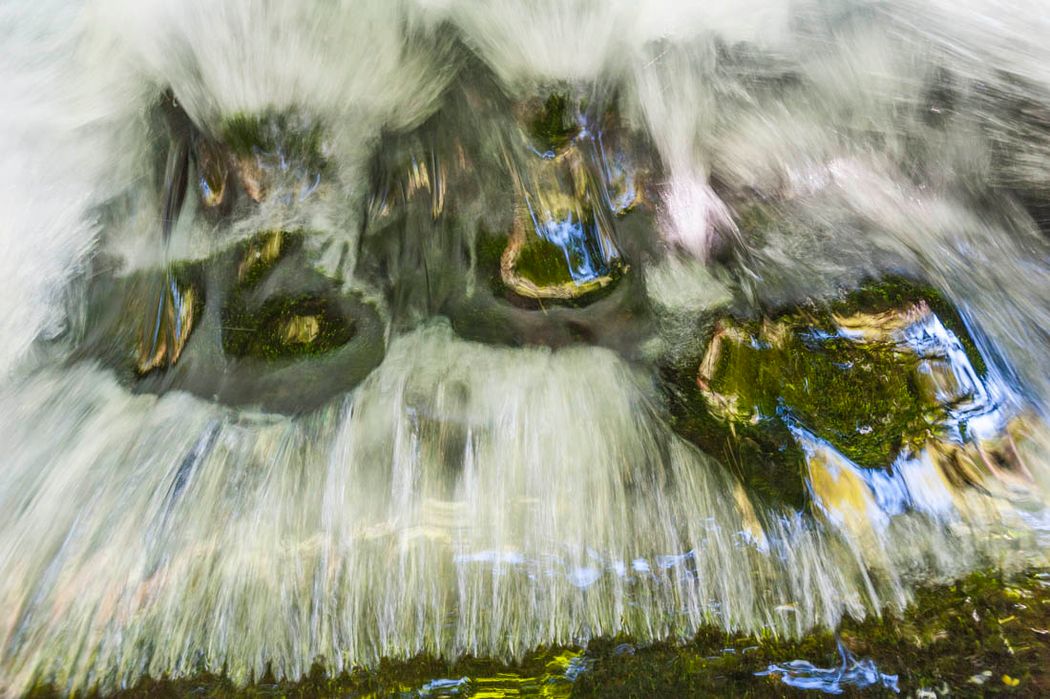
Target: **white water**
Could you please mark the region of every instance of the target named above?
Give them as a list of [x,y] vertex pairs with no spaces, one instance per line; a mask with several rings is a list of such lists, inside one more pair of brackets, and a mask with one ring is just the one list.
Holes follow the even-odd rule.
[[[277,672],[297,676],[320,654],[335,668],[423,651],[511,656],[537,646],[626,630],[643,638],[687,635],[701,622],[788,633],[905,603],[912,585],[994,562],[1009,567],[1044,560],[1050,469],[1045,418],[1050,402],[1050,259],[1046,237],[1013,196],[1050,196],[1050,55],[1041,3],[738,3],[683,8],[684,3],[230,3],[102,2],[82,7],[55,2],[0,5],[0,280],[0,572],[0,691],[15,695],[39,678],[65,689],[224,665],[240,680],[272,661]],[[564,80],[581,94],[617,94],[635,139],[651,143],[661,163],[651,185],[652,237],[697,260],[664,257],[644,271],[667,334],[655,333],[641,355],[665,351],[696,314],[737,299],[775,301],[821,295],[874,271],[906,270],[936,283],[964,311],[1011,390],[1010,409],[1029,416],[1028,482],[996,484],[990,497],[965,491],[933,516],[918,506],[854,516],[854,523],[754,505],[727,470],[671,432],[647,366],[600,347],[508,348],[463,341],[440,318],[411,329],[392,317],[384,362],[360,387],[306,416],[285,416],[231,408],[185,394],[134,395],[108,370],[88,360],[67,361],[85,317],[80,297],[94,252],[119,255],[130,269],[158,266],[158,194],[150,181],[146,112],[167,85],[203,129],[236,111],[297,108],[328,127],[333,171],[321,195],[291,207],[271,203],[222,226],[184,219],[172,244],[178,258],[201,259],[260,229],[277,225],[309,225],[320,264],[332,270],[333,240],[356,252],[368,190],[367,164],[383,132],[409,131],[435,112],[463,61],[457,33],[515,99]],[[749,252],[735,286],[704,266],[726,244]],[[768,201],[778,223],[759,239],[736,224],[756,200]],[[952,73],[952,101],[929,97],[940,69]],[[786,73],[802,85],[783,94],[762,85]],[[725,60],[717,42],[737,49],[749,62]],[[365,288],[350,262],[343,274]]]

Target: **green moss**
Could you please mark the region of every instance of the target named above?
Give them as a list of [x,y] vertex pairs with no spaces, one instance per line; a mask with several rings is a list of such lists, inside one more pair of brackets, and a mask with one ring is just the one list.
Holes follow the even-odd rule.
[[[796,510],[802,509],[809,500],[803,477],[804,469],[804,454],[784,424],[771,413],[755,422],[745,422],[729,425],[712,414],[697,388],[697,369],[703,355],[690,351],[665,363],[660,369],[662,386],[670,392],[668,410],[672,429],[724,464],[741,482],[746,492],[768,505],[783,505]],[[704,335],[708,332],[698,328],[698,334]]]
[[354,333],[353,323],[345,316],[336,299],[334,286],[330,293],[275,296],[268,299],[258,308],[249,305],[250,294],[280,262],[301,249],[303,241],[303,232],[269,231],[238,245],[234,258],[237,265],[235,278],[222,311],[222,344],[224,352],[230,356],[274,361],[326,353],[348,342]]
[[832,316],[875,315],[925,302],[947,328],[958,337],[979,375],[986,374],[986,366],[957,311],[936,290],[896,276],[867,284],[834,303],[782,312],[773,326],[768,319],[727,325],[732,332],[721,342],[721,354],[710,381],[711,392],[735,400],[734,415],[723,415],[738,424],[757,419],[759,426],[779,418],[795,420],[830,443],[858,465],[870,468],[888,467],[905,446],[917,449],[938,430],[945,417],[945,408],[924,396],[918,369],[920,357],[888,340],[852,340],[840,336]]
[[[501,259],[508,243],[508,236],[479,231],[474,241],[478,272],[482,277],[490,280],[493,293],[509,300],[515,305],[530,308],[539,308],[545,305],[554,306],[583,307],[605,298],[617,288],[616,284],[628,270],[627,266],[617,257],[608,266],[607,275],[612,282],[592,289],[574,298],[533,299],[521,296],[503,282],[501,271]],[[530,236],[515,262],[515,272],[539,286],[564,284],[572,282],[564,252],[557,246],[537,236]]]
[[237,273],[237,287],[242,290],[251,288],[258,284],[278,262],[301,248],[303,240],[302,231],[268,231],[241,243],[237,247],[238,266]]
[[[995,572],[979,572],[948,585],[932,585],[919,589],[915,602],[901,614],[844,621],[837,633],[840,640],[856,657],[873,659],[881,672],[898,675],[902,696],[913,695],[921,688],[949,689],[952,696],[980,696],[1009,693],[1028,696],[1044,695],[1050,688],[1050,578],[1046,572],[1034,571],[1008,579]],[[586,654],[592,665],[575,684],[573,697],[688,696],[780,696],[806,693],[786,687],[775,674],[763,677],[753,675],[773,664],[801,658],[823,667],[835,667],[840,664],[835,635],[826,630],[816,630],[799,639],[779,639],[770,634],[738,635],[708,627],[701,630],[689,645],[657,644],[623,653],[622,638],[591,644]],[[845,696],[890,695],[889,690],[874,687],[862,691],[846,687]]]
[[300,163],[311,169],[321,169],[325,165],[323,131],[319,124],[310,122],[295,113],[268,112],[260,114],[237,113],[223,120],[220,130],[222,141],[238,156],[249,156],[265,154],[282,155],[285,161]]
[[740,409],[768,418],[780,414],[790,415],[816,434],[827,440],[854,462],[868,468],[888,467],[905,443],[921,446],[942,414],[938,407],[924,403],[914,379],[918,358],[914,355],[898,352],[893,345],[877,343],[858,343],[837,336],[825,338],[811,331],[821,329],[799,324],[793,327],[782,341],[774,345],[762,336],[758,327],[749,324],[743,328],[752,338],[750,344],[724,340],[719,365],[710,386],[715,392],[736,397]]
[[[280,297],[268,299],[258,311],[250,312],[238,299],[231,302],[223,311],[222,349],[229,355],[242,358],[254,358],[273,361],[326,353],[348,342],[353,334],[353,326],[332,300],[316,296]],[[297,337],[289,329],[289,324],[297,319],[310,319],[311,333]]]
[[748,493],[769,505],[782,504],[799,510],[810,499],[805,485],[804,455],[788,426],[798,423],[825,440],[863,467],[887,468],[903,448],[917,448],[940,431],[946,409],[929,398],[918,368],[919,357],[888,342],[856,342],[837,335],[832,315],[876,314],[924,301],[970,350],[970,361],[981,359],[961,320],[948,303],[931,289],[895,278],[869,284],[832,304],[784,310],[770,318],[747,321],[721,321],[732,332],[722,339],[720,356],[709,378],[709,392],[736,402],[710,405],[697,384],[698,371],[714,333],[713,318],[697,326],[694,348],[664,359],[660,367],[672,429],[721,462],[744,486]]
[[563,94],[555,92],[549,95],[542,108],[529,123],[529,133],[543,148],[555,151],[565,147],[575,136],[579,131],[575,113],[570,100]]
[[515,271],[523,277],[539,286],[553,286],[572,282],[564,251],[552,243],[539,237],[531,236],[523,246],[515,262]]

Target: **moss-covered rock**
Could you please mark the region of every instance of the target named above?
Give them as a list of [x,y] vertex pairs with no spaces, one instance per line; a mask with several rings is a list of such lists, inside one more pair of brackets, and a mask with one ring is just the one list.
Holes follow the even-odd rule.
[[223,348],[226,353],[237,358],[250,357],[272,361],[325,353],[343,345],[353,337],[353,322],[344,316],[337,302],[323,296],[296,296],[269,298],[258,310],[251,310],[234,300],[223,311]]
[[513,226],[500,257],[501,284],[519,296],[533,299],[571,301],[611,285],[626,270],[612,232],[612,222],[597,183],[576,148],[572,147],[555,159],[526,163],[516,178],[519,201]]
[[571,98],[563,92],[552,92],[541,104],[537,99],[531,110],[527,125],[528,133],[542,150],[556,152],[567,146],[580,130],[575,106]]
[[237,284],[239,288],[246,289],[255,286],[267,272],[271,270],[277,262],[292,252],[298,250],[302,243],[302,234],[294,231],[273,230],[262,233],[241,244],[238,251],[240,260],[237,267]]
[[[760,499],[800,509],[811,501],[812,449],[821,441],[861,469],[890,469],[898,458],[914,456],[932,447],[934,460],[950,472],[952,460],[981,463],[982,455],[959,451],[973,436],[968,434],[968,419],[996,410],[997,399],[990,391],[984,362],[957,311],[935,290],[901,279],[891,278],[870,283],[834,302],[799,307],[744,320],[727,317],[711,320],[696,332],[707,339],[701,352],[686,352],[665,361],[661,368],[669,398],[672,427],[723,463]],[[952,452],[952,458],[937,455]]]
[[[697,383],[711,412],[729,423],[797,422],[861,467],[888,468],[903,450],[914,452],[941,433],[954,403],[969,398],[975,387],[957,377],[982,373],[985,366],[960,320],[939,295],[893,280],[866,286],[845,301],[823,308],[800,309],[773,319],[739,322],[728,319],[719,322],[697,373]],[[964,359],[952,356],[951,348],[957,342],[970,350]]]
[[518,295],[534,299],[572,301],[613,284],[627,269],[615,253],[610,255],[608,243],[603,244],[597,222],[592,218],[577,222],[568,218],[559,222],[544,222],[561,229],[573,228],[573,240],[538,234],[522,221],[507,241],[500,260],[501,282]]
[[261,234],[240,245],[235,283],[228,296],[222,311],[222,345],[225,353],[235,358],[252,358],[274,361],[327,353],[347,343],[354,334],[353,321],[343,308],[333,284],[315,293],[304,293],[269,295],[260,303],[254,301],[252,292],[262,283],[280,261],[302,247],[302,233],[277,230]]
[[888,341],[859,342],[840,336],[835,328],[814,320],[808,323],[784,321],[762,325],[719,325],[697,380],[712,410],[729,421],[758,421],[790,415],[816,434],[828,440],[850,459],[867,468],[888,467],[906,443],[918,447],[929,437],[942,413],[940,406],[924,400],[916,375],[919,357]]
[[255,201],[262,201],[275,190],[290,189],[302,197],[316,188],[328,167],[321,125],[297,113],[269,112],[261,114],[238,113],[225,118],[219,130],[221,140],[231,153],[235,168],[244,192]]

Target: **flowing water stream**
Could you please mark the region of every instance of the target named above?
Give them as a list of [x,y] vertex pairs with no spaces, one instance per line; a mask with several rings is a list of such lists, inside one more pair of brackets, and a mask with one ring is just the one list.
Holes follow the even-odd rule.
[[[16,696],[40,682],[66,692],[222,668],[238,683],[271,671],[297,678],[318,658],[332,671],[423,653],[518,658],[535,648],[627,634],[640,641],[688,638],[704,625],[786,637],[906,606],[917,586],[991,567],[1012,571],[1050,564],[1050,47],[1044,41],[1050,18],[1036,1],[858,2],[501,1],[201,2],[0,2],[0,446],[0,695]],[[807,663],[786,666],[822,681],[824,671]],[[842,650],[856,672],[882,674]]]

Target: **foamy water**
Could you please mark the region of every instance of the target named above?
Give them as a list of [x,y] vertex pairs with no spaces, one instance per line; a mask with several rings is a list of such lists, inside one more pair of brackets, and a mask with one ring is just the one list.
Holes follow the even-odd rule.
[[[0,280],[0,611],[0,692],[15,696],[38,680],[69,691],[97,683],[111,689],[140,675],[226,668],[239,681],[265,669],[296,677],[319,655],[332,669],[424,652],[514,657],[537,646],[627,632],[641,639],[686,637],[702,624],[788,635],[906,604],[915,585],[990,565],[1046,564],[1050,478],[1050,253],[1045,202],[1050,189],[1050,54],[1040,2],[854,3],[503,2],[227,3],[100,2],[83,7],[56,1],[0,7]],[[834,296],[865,278],[894,272],[937,287],[957,308],[990,370],[979,378],[954,334],[928,320],[894,340],[914,351],[944,353],[972,401],[951,415],[954,444],[1005,439],[1021,468],[989,464],[979,484],[949,482],[932,445],[873,475],[800,424],[791,431],[808,458],[804,510],[749,493],[722,454],[706,454],[673,430],[659,366],[663,358],[690,352],[710,318]],[[354,299],[358,337],[336,358],[309,358],[284,371],[222,358],[221,285],[242,242],[271,229],[304,230],[301,255],[318,273],[267,280],[264,291],[332,284]],[[566,191],[600,231],[615,231],[625,277],[592,306],[507,304],[483,277],[485,234],[529,224],[520,200],[539,203],[533,221],[569,207]],[[221,139],[224,121],[237,114],[288,114],[323,133],[324,169],[285,162],[284,152],[255,154],[269,186],[259,202],[244,194],[219,215],[206,209],[195,163],[185,204],[163,236],[164,166],[176,152],[156,106],[168,88],[201,138]],[[134,379],[128,363],[137,326],[124,318],[124,281],[200,263],[212,287],[171,379]],[[585,122],[569,157],[548,153],[524,136],[520,122],[553,91],[564,94]]]

